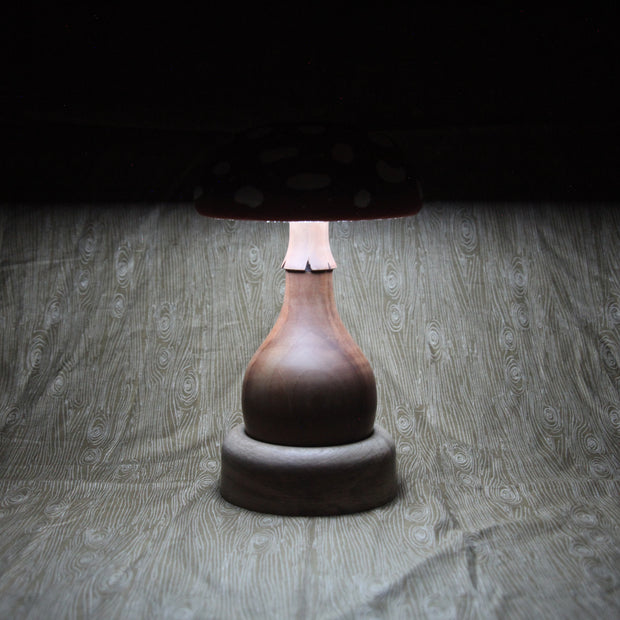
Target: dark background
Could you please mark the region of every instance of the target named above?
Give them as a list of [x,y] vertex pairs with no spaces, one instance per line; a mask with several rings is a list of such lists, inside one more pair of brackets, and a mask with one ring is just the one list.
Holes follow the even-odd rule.
[[603,201],[616,199],[620,158],[616,86],[620,53],[613,3],[579,10],[562,8],[500,8],[482,5],[453,8],[411,3],[396,7],[318,8],[317,3],[273,2],[260,4],[192,7],[171,5],[163,9],[126,7],[99,3],[37,5],[14,32],[4,55],[9,67],[0,90],[2,131],[5,137],[4,180],[0,199],[16,202],[105,202],[190,200],[202,166],[234,132],[265,123],[294,120],[354,122],[369,128],[389,130],[415,163],[427,200],[528,200]]

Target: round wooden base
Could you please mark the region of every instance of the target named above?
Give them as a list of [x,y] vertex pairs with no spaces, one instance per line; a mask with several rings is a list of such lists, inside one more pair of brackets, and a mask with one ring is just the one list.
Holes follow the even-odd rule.
[[385,504],[395,497],[397,490],[394,441],[384,429],[376,424],[372,434],[364,440],[344,445],[321,447],[295,447],[264,443],[253,439],[246,434],[242,424],[232,430],[225,439],[222,450],[221,494],[224,499],[236,505],[259,512],[297,516],[311,516],[344,514],[367,510]]

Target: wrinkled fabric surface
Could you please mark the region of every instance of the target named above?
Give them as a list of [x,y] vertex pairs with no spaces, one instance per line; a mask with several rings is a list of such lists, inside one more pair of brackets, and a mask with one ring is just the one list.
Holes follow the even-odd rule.
[[198,216],[191,205],[5,208],[0,219],[0,618],[608,618],[620,616],[620,214],[610,206],[430,204],[414,217],[399,220],[331,224],[336,301],[343,321],[372,364],[378,385],[377,421],[396,438],[400,492],[395,502],[367,513],[328,518],[292,518],[253,513],[226,503],[219,495],[220,446],[226,431],[241,421],[241,384],[245,367],[275,321],[283,298],[287,225],[212,220]]

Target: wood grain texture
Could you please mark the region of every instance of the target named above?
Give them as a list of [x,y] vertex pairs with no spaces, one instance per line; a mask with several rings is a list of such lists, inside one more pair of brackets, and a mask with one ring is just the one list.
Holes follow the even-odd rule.
[[262,515],[232,506],[219,497],[220,451],[224,435],[242,421],[240,393],[244,369],[275,323],[284,299],[284,273],[279,268],[287,243],[287,225],[239,223],[199,218],[190,205],[15,209],[0,214],[0,618],[438,618],[602,618],[619,616],[620,478],[620,212],[611,205],[428,204],[417,216],[396,221],[332,224],[331,246],[338,265],[334,296],[341,319],[370,362],[377,381],[377,421],[395,438],[400,486],[397,500],[375,511],[331,518],[292,518]]

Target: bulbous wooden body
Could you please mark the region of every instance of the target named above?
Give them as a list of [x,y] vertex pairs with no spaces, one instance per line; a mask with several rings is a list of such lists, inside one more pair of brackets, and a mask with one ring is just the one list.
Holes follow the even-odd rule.
[[280,314],[271,332],[250,361],[243,381],[242,402],[246,434],[262,442],[292,446],[332,446],[360,441],[372,435],[377,401],[375,379],[369,363],[344,326],[337,312],[333,292],[333,271],[298,272],[287,271],[284,303]]

